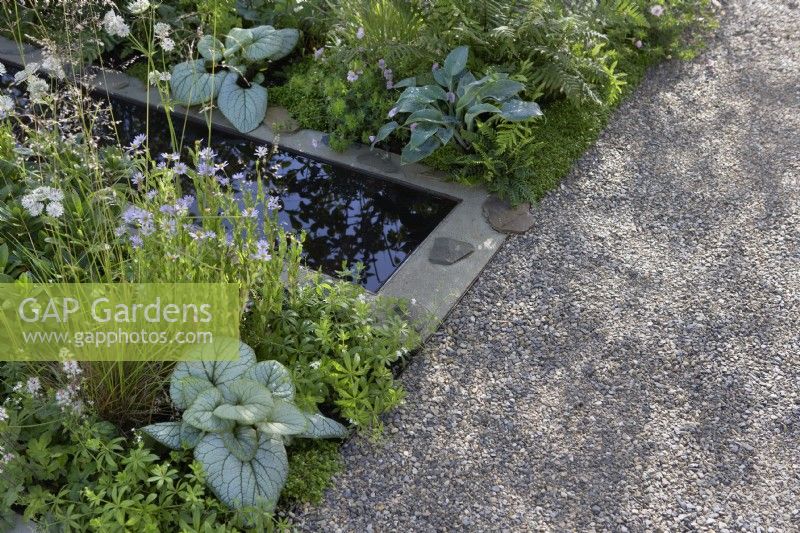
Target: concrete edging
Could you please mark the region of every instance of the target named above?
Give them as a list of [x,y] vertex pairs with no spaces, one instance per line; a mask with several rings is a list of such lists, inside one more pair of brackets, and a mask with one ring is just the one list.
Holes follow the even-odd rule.
[[[268,143],[318,159],[339,164],[361,172],[454,199],[459,202],[448,215],[410,255],[377,292],[378,296],[386,295],[411,300],[415,316],[432,319],[424,335],[431,334],[460,299],[504,242],[507,236],[493,229],[482,215],[482,205],[491,196],[483,188],[469,187],[446,181],[442,174],[420,164],[400,166],[398,155],[360,145],[354,145],[344,152],[336,152],[327,147],[323,141],[324,132],[303,129],[293,133],[276,133],[264,123],[259,128],[244,135],[254,140]],[[161,107],[161,99],[157,90],[121,72],[101,69],[91,83],[94,89],[137,103]],[[428,259],[437,237],[447,237],[467,242],[475,248],[473,253],[451,265],[432,264]],[[41,51],[30,45],[19,46],[16,42],[0,37],[0,60],[18,64],[37,61],[41,58]],[[213,113],[211,119],[213,126],[232,134],[241,135],[220,113]],[[194,109],[176,106],[174,112],[194,120],[206,120],[206,116]]]

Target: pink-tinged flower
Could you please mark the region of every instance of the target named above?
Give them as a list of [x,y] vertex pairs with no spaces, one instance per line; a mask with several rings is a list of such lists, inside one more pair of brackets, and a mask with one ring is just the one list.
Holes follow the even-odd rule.
[[375,143],[376,139],[377,138],[373,135],[370,135],[369,138],[370,143]]
[[665,10],[663,6],[657,4],[650,7],[650,13],[654,16],[658,17],[662,16]]
[[314,58],[318,60],[319,59],[321,58],[324,53],[324,47],[323,47],[316,49],[314,52]]
[[455,102],[456,98],[455,92],[454,94],[453,92],[449,92],[446,94],[448,102],[453,103]]
[[357,73],[351,70],[349,70],[347,76],[347,81],[352,83],[356,81],[359,77]]
[[643,46],[643,44],[641,40],[636,40],[634,44],[637,49],[641,49]]
[[397,115],[398,111],[398,109],[397,107],[393,107],[388,113],[388,118],[392,118]]
[[417,123],[413,123],[410,125],[410,129],[412,132],[417,128],[418,124]]
[[393,71],[390,69],[385,69],[383,72],[384,78],[387,80],[392,80],[393,78]]
[[363,27],[359,27],[356,33],[356,38],[360,40],[363,39],[365,35],[365,31]]
[[440,67],[439,63],[437,62],[432,65],[432,70],[434,71],[439,69]]
[[389,89],[393,89],[394,87],[394,82],[390,80],[386,82],[386,88]]
[[386,63],[384,59],[379,59],[377,65],[378,63],[378,68],[383,70],[384,69],[386,68]]

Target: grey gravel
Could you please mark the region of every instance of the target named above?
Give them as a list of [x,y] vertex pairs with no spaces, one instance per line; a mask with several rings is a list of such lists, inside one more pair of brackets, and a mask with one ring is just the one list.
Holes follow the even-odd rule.
[[690,63],[670,62],[651,71],[635,96],[622,106],[594,148],[587,152],[561,187],[535,208],[536,225],[528,234],[512,237],[402,377],[408,393],[406,404],[386,418],[386,438],[378,445],[356,438],[344,447],[346,466],[321,505],[297,510],[297,525],[314,531],[620,531],[693,530],[798,531],[800,525],[800,7],[786,0],[737,0],[727,5],[723,26],[707,52]]

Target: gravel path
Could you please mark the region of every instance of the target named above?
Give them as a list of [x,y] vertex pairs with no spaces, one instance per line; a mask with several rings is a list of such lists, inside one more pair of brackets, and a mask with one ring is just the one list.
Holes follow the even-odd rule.
[[304,509],[298,518],[301,528],[317,531],[473,531],[582,530],[619,531],[680,530],[799,530],[800,526],[800,9],[797,0],[734,0],[709,51],[691,63],[672,62],[652,71],[633,99],[623,105],[595,147],[586,154],[562,186],[534,211],[539,223],[528,234],[511,239],[406,372],[407,404],[387,418],[386,440],[377,446],[357,439],[345,447],[346,468],[320,507]]

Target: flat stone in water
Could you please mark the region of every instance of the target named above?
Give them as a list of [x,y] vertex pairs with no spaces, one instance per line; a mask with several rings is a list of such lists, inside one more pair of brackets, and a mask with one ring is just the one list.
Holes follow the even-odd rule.
[[492,227],[497,231],[508,233],[524,233],[530,229],[533,225],[534,219],[530,211],[530,204],[526,203],[513,207],[507,202],[495,196],[491,196],[483,203],[483,214]]
[[470,255],[475,250],[474,246],[466,242],[446,237],[437,237],[435,241],[429,257],[431,263],[443,265],[451,265]]

